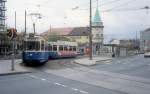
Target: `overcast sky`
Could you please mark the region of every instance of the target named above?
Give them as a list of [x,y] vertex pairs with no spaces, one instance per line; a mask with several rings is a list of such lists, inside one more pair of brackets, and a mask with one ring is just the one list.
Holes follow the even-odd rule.
[[[13,27],[14,25],[14,13],[16,10],[17,14],[17,27],[18,31],[24,30],[24,12],[26,9],[28,14],[27,21],[27,29],[28,33],[33,31],[31,18],[29,14],[32,13],[38,12],[42,14],[42,19],[38,20],[36,23],[36,32],[40,33],[46,31],[50,26],[55,27],[69,27],[84,26],[88,26],[89,24],[89,1],[91,0],[7,0],[6,4],[7,8],[7,10],[6,14],[7,18],[6,22],[8,26]],[[99,0],[99,9],[102,20],[104,24],[104,33],[106,36],[105,38],[134,38],[136,35],[136,31],[138,32],[147,28],[150,27],[150,9],[148,12],[145,10],[140,10],[136,11],[135,9],[139,9],[144,7],[146,6],[150,6],[150,0]],[[92,0],[93,4],[92,3],[93,9],[93,16],[94,16],[96,4],[96,0]],[[79,8],[75,10],[71,9],[75,7],[78,6]],[[124,11],[126,10],[133,10],[131,11]],[[114,11],[116,10],[120,9],[119,10],[121,11]],[[38,8],[37,5],[41,5]],[[113,9],[109,11],[107,11],[109,9]]]

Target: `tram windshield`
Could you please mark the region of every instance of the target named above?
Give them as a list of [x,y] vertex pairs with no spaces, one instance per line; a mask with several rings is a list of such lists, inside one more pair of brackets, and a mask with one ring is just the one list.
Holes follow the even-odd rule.
[[25,41],[24,46],[25,44],[25,50],[33,51],[37,51],[40,50],[40,42],[38,41]]

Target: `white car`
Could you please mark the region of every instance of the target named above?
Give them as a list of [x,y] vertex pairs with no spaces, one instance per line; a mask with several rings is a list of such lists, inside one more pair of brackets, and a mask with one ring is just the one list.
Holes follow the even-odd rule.
[[144,57],[150,57],[150,52],[146,52],[145,54],[144,52]]

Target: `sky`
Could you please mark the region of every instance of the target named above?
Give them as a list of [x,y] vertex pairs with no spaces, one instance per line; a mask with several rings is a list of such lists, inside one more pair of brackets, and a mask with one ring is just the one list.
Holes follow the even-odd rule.
[[[32,32],[33,30],[33,25],[32,27],[33,22],[31,19],[30,13],[39,13],[42,15],[42,19],[34,20],[36,24],[36,32],[40,33],[44,32],[50,28],[50,26],[53,27],[72,27],[85,26],[89,26],[89,1],[91,0],[7,0],[6,5],[7,10],[6,13],[6,18],[7,18],[6,22],[7,26],[12,27],[14,27],[15,19],[14,21],[15,12],[16,10],[17,16],[17,27],[18,31],[24,31],[24,13],[26,9],[27,13],[27,32]],[[150,0],[98,0],[98,5],[101,17],[102,20],[104,25],[104,28],[105,40],[115,38],[121,39],[136,38],[136,32],[139,38],[139,32],[149,27],[150,27],[150,10],[145,10],[140,9],[141,8],[148,6],[150,7]],[[92,14],[93,18],[95,13],[97,4],[97,0],[92,0]],[[71,9],[74,8],[79,7],[77,9],[73,10]],[[135,10],[136,8],[141,10]],[[121,11],[116,11],[119,10]]]

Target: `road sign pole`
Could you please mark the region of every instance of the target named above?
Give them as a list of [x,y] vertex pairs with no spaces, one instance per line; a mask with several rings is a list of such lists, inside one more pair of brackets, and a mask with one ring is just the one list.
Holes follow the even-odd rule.
[[12,40],[13,46],[13,51],[12,56],[11,69],[13,72],[15,69],[14,63],[15,53],[14,55],[15,51],[15,40],[14,39]]
[[[14,37],[14,33],[13,31],[13,36],[12,41],[13,47],[12,51],[13,50],[12,56],[11,69],[13,72],[15,69],[15,65],[14,67],[15,59],[15,47],[16,41]],[[16,29],[16,10],[15,12],[15,31]]]

